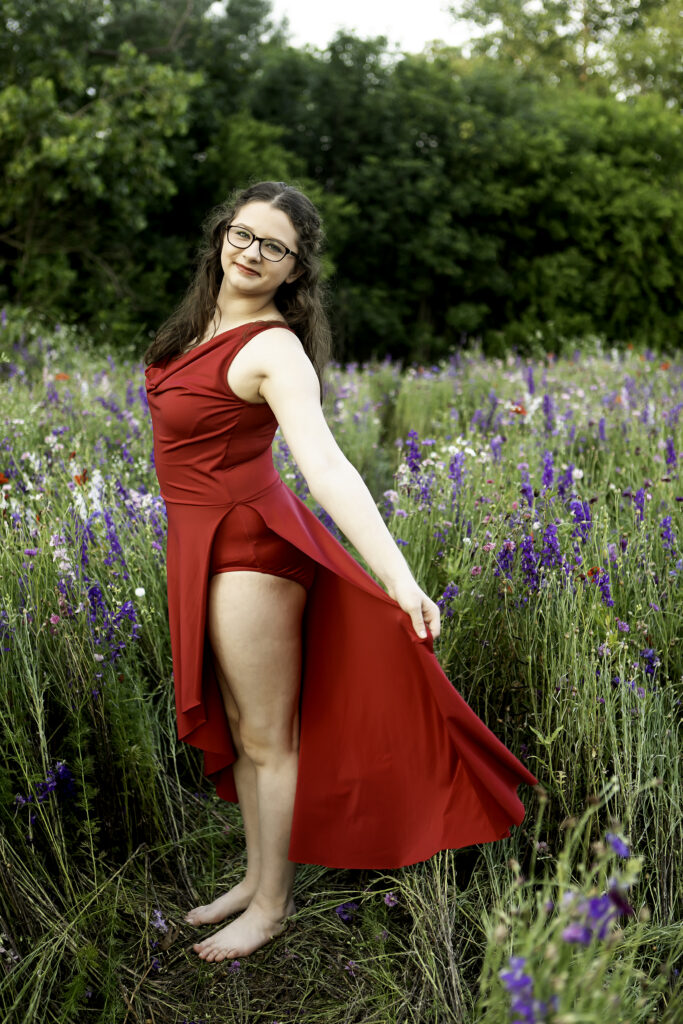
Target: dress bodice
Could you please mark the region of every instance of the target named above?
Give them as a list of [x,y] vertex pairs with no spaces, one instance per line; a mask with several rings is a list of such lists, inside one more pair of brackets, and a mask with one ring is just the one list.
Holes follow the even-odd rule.
[[258,321],[228,330],[175,358],[150,364],[145,370],[146,388],[153,428],[155,466],[162,496],[165,500],[198,505],[226,504],[254,488],[256,492],[278,478],[269,449],[279,424],[267,403],[250,403],[236,395],[227,384],[228,367],[239,350],[257,334],[273,326],[285,326],[273,321]]

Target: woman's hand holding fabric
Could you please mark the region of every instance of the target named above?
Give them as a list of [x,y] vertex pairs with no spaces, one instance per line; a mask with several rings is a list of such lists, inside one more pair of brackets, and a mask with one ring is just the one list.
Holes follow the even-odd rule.
[[422,639],[427,635],[425,625],[429,627],[433,639],[439,638],[440,630],[440,612],[438,607],[419,587],[412,578],[386,588],[388,593],[410,617],[414,630]]

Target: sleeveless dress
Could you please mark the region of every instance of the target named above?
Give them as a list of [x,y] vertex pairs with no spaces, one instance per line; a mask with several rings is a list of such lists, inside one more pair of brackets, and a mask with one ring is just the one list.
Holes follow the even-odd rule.
[[[217,561],[214,545],[236,512],[262,524],[265,538],[279,537],[308,593],[302,626],[302,667],[298,774],[288,857],[291,861],[340,868],[393,869],[426,860],[439,851],[502,839],[525,815],[516,790],[520,783],[535,785],[537,780],[478,718],[448,680],[435,657],[430,631],[422,640],[415,634],[410,618],[368,574],[280,478],[273,464],[271,445],[278,424],[268,405],[245,402],[232,392],[226,381],[230,361],[255,334],[281,324],[262,320],[226,331],[180,356],[149,365],[144,372],[153,429],[155,469],[167,511],[167,584],[170,633],[179,739],[204,751],[204,768],[223,800],[238,802],[231,766],[237,758],[214,670],[206,628],[208,585]],[[249,561],[253,545],[237,547],[233,562]],[[255,560],[250,567],[268,572]]]

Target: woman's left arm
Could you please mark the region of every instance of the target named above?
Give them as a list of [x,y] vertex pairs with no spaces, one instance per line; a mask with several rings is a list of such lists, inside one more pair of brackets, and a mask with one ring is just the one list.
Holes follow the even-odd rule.
[[315,499],[329,514],[383,583],[389,594],[409,616],[418,635],[425,636],[425,621],[434,638],[439,637],[440,617],[438,606],[419,588],[404,557],[383,520],[371,494],[359,473],[344,455],[334,438],[322,412],[318,377],[299,340],[285,329],[271,329],[259,335],[249,343],[260,342],[253,351],[261,371],[260,393],[267,401],[278,421],[285,440]]

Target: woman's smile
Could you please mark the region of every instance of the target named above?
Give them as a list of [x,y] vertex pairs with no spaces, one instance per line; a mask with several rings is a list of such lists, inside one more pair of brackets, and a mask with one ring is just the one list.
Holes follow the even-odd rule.
[[251,275],[260,276],[258,272],[254,270],[248,268],[237,262],[235,264],[243,273]]

